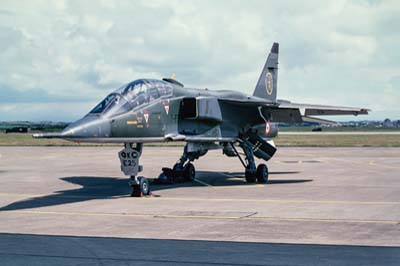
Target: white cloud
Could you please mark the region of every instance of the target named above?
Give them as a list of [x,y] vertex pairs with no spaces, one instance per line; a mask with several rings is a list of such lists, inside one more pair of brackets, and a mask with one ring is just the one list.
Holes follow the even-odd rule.
[[[400,37],[398,33],[400,5],[397,1],[278,1],[186,1],[170,0],[138,1],[35,1],[3,1],[0,15],[0,88],[14,89],[17,93],[45,91],[48,102],[53,96],[58,105],[61,98],[65,98],[65,108],[76,99],[94,102],[99,100],[116,87],[131,80],[143,77],[161,78],[175,73],[178,79],[188,85],[220,89],[236,89],[251,94],[272,42],[277,41],[281,43],[279,83],[279,97],[299,101],[311,101],[318,103],[363,106],[379,110],[372,118],[384,118],[385,114],[395,114],[400,97],[400,82],[393,82],[400,74]],[[27,114],[3,105],[0,120],[9,118],[24,119]],[[38,111],[35,116],[29,115],[30,119],[39,120],[46,119],[49,113]],[[81,114],[69,113],[66,109],[62,119],[73,120]],[[52,107],[51,103],[37,103],[41,108]]]
[[2,120],[14,121],[18,120],[31,121],[70,121],[71,118],[77,119],[90,111],[97,103],[93,102],[66,103],[64,102],[53,102],[51,103],[20,103],[0,104],[0,112],[2,115]]

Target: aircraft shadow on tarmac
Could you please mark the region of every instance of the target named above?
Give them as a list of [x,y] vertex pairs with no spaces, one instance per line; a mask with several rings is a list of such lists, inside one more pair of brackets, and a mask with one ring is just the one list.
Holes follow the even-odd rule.
[[[242,172],[218,172],[202,171],[197,172],[197,179],[208,184],[212,186],[252,186],[255,184],[250,184],[246,183],[244,173]],[[269,180],[267,185],[282,184],[301,183],[314,181],[311,179],[275,179],[274,176],[277,175],[283,175],[298,174],[298,171],[287,171],[283,172],[270,172],[269,175],[273,178]]]
[[[37,197],[30,198],[12,203],[0,208],[0,211],[16,210],[27,209],[60,205],[79,202],[96,199],[103,199],[119,197],[128,197],[132,189],[128,185],[128,179],[124,179],[113,177],[73,176],[75,177],[62,177],[61,180],[81,186],[78,188],[67,190],[57,191],[53,194]],[[199,171],[197,176],[198,180],[203,180],[208,184],[214,186],[254,186],[254,184],[247,184],[244,180],[243,173],[226,173]],[[152,185],[153,192],[182,187],[186,187],[205,186],[198,182],[188,182],[186,183],[180,183],[169,185]],[[300,183],[313,181],[310,179],[279,179],[277,180],[270,180],[267,185],[280,184]],[[298,172],[271,172],[270,175],[289,174],[293,174]]]
[[67,182],[79,185],[82,187],[68,190],[57,191],[52,194],[43,196],[30,198],[20,201],[15,202],[1,208],[0,211],[13,210],[28,209],[73,203],[96,199],[101,199],[121,196],[130,194],[130,189],[127,179],[123,179],[111,177],[102,177],[80,176],[76,176],[72,177],[64,177],[59,179]]

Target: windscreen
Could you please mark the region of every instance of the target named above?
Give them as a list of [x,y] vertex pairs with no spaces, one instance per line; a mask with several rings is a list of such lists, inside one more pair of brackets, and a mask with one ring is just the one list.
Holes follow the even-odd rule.
[[117,94],[110,94],[103,100],[94,108],[90,111],[90,113],[97,114],[102,113],[110,104],[115,98]]

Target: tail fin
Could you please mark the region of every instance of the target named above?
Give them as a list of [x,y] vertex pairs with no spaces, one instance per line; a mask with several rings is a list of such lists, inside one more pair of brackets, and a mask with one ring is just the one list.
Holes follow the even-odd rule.
[[279,43],[274,43],[269,54],[266,62],[260,76],[254,91],[253,96],[254,96],[270,100],[272,102],[276,102],[277,96],[277,87],[278,65]]

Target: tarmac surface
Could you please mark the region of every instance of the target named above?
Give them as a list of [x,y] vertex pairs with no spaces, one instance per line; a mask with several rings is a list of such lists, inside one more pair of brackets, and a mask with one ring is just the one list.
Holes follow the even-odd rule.
[[[244,180],[242,167],[238,159],[225,157],[220,151],[211,151],[195,163],[197,171],[195,182],[172,185],[154,185],[152,197],[131,198],[127,179],[120,173],[117,152],[123,147],[0,147],[0,265],[400,265],[400,148],[280,148],[274,158],[269,162],[270,178],[269,184],[247,184]],[[143,175],[150,178],[157,177],[162,167],[173,165],[180,156],[183,148],[171,147],[145,147],[140,163],[144,165]]]

